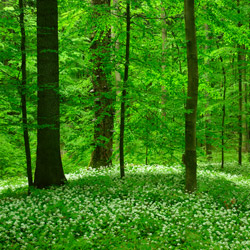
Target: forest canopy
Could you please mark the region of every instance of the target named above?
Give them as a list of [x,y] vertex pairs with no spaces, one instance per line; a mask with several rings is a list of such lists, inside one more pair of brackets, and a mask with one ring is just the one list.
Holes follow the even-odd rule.
[[[0,121],[0,177],[22,175],[27,171],[26,163],[28,158],[34,173],[39,164],[51,164],[51,171],[58,174],[64,179],[61,165],[67,173],[72,169],[85,166],[95,167],[115,165],[122,158],[125,163],[161,164],[166,165],[176,163],[187,165],[185,150],[189,150],[196,160],[219,160],[223,169],[225,161],[237,160],[239,164],[249,159],[249,49],[249,6],[247,1],[232,1],[226,0],[212,1],[185,2],[186,10],[182,1],[97,1],[54,1],[49,3],[45,1],[19,1],[5,0],[0,3],[1,15],[0,32],[1,36],[0,77],[1,82]],[[188,37],[186,33],[193,29],[197,54],[197,76],[193,77],[199,85],[199,90],[191,98],[192,83],[187,52],[192,57],[194,43]],[[190,123],[196,126],[192,141],[193,149],[187,149],[191,144],[187,140],[187,119],[193,115],[196,121]],[[198,99],[197,111],[188,104],[196,95]],[[189,15],[184,14],[191,9],[196,19],[188,23]],[[23,141],[25,130],[29,135],[25,145]],[[42,33],[49,29],[54,30],[49,34]],[[31,152],[26,154],[29,146]]]

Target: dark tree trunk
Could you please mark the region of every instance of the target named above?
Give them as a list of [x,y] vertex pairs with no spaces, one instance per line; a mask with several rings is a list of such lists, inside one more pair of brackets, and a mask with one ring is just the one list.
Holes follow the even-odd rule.
[[243,139],[242,128],[242,102],[243,98],[242,93],[242,76],[243,72],[242,67],[243,56],[241,50],[242,49],[241,46],[238,46],[238,72],[239,76],[238,80],[239,94],[239,107],[238,124],[239,130],[238,135],[239,133],[238,150],[238,164],[241,165],[242,163],[242,143]]
[[[95,100],[95,108],[94,131],[94,149],[92,153],[90,162],[89,166],[94,168],[98,168],[102,166],[108,166],[112,165],[113,139],[114,117],[114,101],[115,95],[112,91],[111,80],[110,57],[111,31],[110,27],[108,27],[108,31],[104,30],[104,31],[95,32],[93,35],[93,39],[91,48],[92,54],[92,60],[93,65],[92,76],[92,81],[94,90]],[[101,21],[102,12],[101,14],[98,9],[102,7],[102,11],[106,11],[110,12],[110,0],[92,0],[92,4],[96,9],[94,12],[94,18]],[[94,37],[97,35],[99,37]]]
[[[244,54],[244,58],[243,67],[244,72],[243,76],[244,88],[245,92],[244,97],[245,105],[245,150],[249,158],[250,149],[249,138],[250,140],[249,133],[249,107],[248,109],[249,102],[248,104],[249,92],[248,83],[246,78],[247,74],[247,69],[246,56],[247,50]],[[244,51],[246,48],[244,44],[244,46]]]
[[[221,167],[223,170],[224,166],[224,150],[225,144],[224,137],[225,125],[226,109],[225,105],[226,97],[226,72],[224,67],[222,64],[223,81],[222,87],[223,89],[223,98],[222,115],[222,122],[221,139]],[[222,57],[220,57],[221,63],[223,63],[223,61]]]
[[197,168],[196,145],[196,125],[198,90],[198,70],[197,49],[196,36],[195,21],[194,0],[185,0],[184,3],[185,25],[185,29],[187,45],[187,53],[188,75],[188,91],[186,104],[185,125],[185,151],[183,159],[186,169],[186,174],[185,178],[186,182],[185,188],[187,192],[194,192],[197,188],[197,179],[196,174]]
[[[239,132],[238,151],[238,164],[241,165],[242,163],[242,143],[243,139],[242,130],[242,92],[242,80],[243,68],[242,70],[243,55],[241,49],[242,51],[242,46],[238,45],[238,77],[239,95],[239,109],[238,122]],[[237,3],[239,9],[240,1],[241,0],[237,0]],[[238,26],[239,27],[243,26],[242,25],[239,21]],[[238,8],[238,12],[240,15],[240,11]]]
[[124,140],[125,120],[125,108],[126,100],[125,100],[127,93],[127,88],[128,74],[129,68],[130,48],[130,27],[131,23],[130,10],[130,2],[131,1],[127,0],[126,13],[126,24],[127,22],[126,31],[126,35],[127,33],[126,40],[126,47],[125,66],[124,79],[122,91],[121,110],[120,132],[120,148],[119,146],[120,152],[120,175],[122,179],[125,176],[124,165]]
[[[238,121],[239,133],[238,150],[238,164],[241,165],[242,163],[242,143],[243,139],[242,130],[242,95],[242,55],[241,51],[239,51],[238,54],[238,69],[239,77],[238,81],[239,87],[239,110]],[[239,50],[241,49],[240,46],[238,48]]]
[[[167,28],[167,23],[165,17],[166,19],[166,11],[164,7],[163,6],[161,10],[162,26],[162,64],[162,71],[163,75],[165,74],[166,62],[166,58],[167,50],[166,46],[167,38],[167,33],[166,26]],[[162,109],[162,115],[165,120],[166,117],[166,111],[165,107],[166,101],[166,88],[165,86],[161,86],[162,95],[161,99]],[[162,5],[164,4],[162,3],[161,3]]]
[[58,41],[58,13],[57,0],[37,0],[37,55],[38,85],[38,106],[37,119],[38,123],[37,140],[37,155],[35,177],[34,185],[39,188],[44,188],[53,185],[58,185],[63,184],[66,180],[63,170],[60,151],[60,116],[59,75]]
[[239,110],[238,121],[239,133],[238,150],[238,164],[241,165],[242,163],[242,137],[243,139],[242,132],[242,70],[240,69],[242,65],[240,65],[240,62],[242,59],[240,52],[239,51],[238,59],[239,65],[238,63],[239,71]]
[[31,160],[30,146],[29,139],[28,127],[27,116],[26,94],[26,78],[27,80],[26,73],[26,37],[25,33],[24,14],[24,7],[23,0],[19,0],[19,4],[20,14],[19,18],[20,18],[21,39],[21,48],[22,58],[21,69],[22,73],[21,96],[22,119],[23,128],[24,142],[25,146],[26,162],[28,182],[29,187],[33,185],[32,169]]

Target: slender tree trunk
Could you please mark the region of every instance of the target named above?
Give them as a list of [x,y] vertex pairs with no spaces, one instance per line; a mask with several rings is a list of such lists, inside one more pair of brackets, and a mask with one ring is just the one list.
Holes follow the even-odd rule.
[[238,52],[238,72],[239,76],[238,80],[239,88],[239,113],[238,118],[239,136],[238,153],[238,162],[240,166],[242,163],[242,143],[243,139],[242,128],[242,92],[242,62],[243,58],[241,50],[241,46],[238,46],[239,51]]
[[22,75],[21,96],[22,119],[23,126],[23,130],[25,149],[26,159],[26,163],[28,182],[29,187],[33,185],[32,169],[31,160],[30,146],[29,139],[28,127],[27,116],[26,94],[26,78],[27,80],[26,73],[26,37],[25,33],[24,14],[24,7],[23,0],[19,0],[19,4],[20,14],[19,18],[20,18],[21,39],[21,46],[22,60],[21,67]]
[[119,146],[120,152],[120,174],[121,178],[125,177],[124,162],[124,140],[125,120],[125,108],[126,100],[125,100],[127,93],[127,85],[129,68],[130,48],[130,27],[131,23],[130,10],[130,0],[127,0],[126,11],[126,24],[127,22],[126,29],[126,47],[125,66],[124,79],[122,91],[121,110],[120,132],[120,148]]
[[[210,130],[211,125],[211,121],[210,114],[205,114],[205,137],[206,141],[205,146],[207,159],[210,160],[212,159],[212,150],[211,137],[209,132]],[[206,104],[207,108],[209,104]],[[208,94],[207,97],[208,99]]]
[[[165,74],[166,62],[166,50],[167,32],[166,28],[167,24],[165,18],[166,18],[165,9],[163,6],[161,12],[162,24],[162,59],[163,63],[162,68],[163,75]],[[162,94],[161,103],[163,107],[163,109],[162,116],[166,118],[166,111],[164,105],[165,107],[166,101],[166,90],[165,86],[162,86],[161,88]],[[163,5],[163,3],[161,4]]]
[[39,188],[44,188],[53,185],[58,185],[63,184],[66,180],[63,170],[60,151],[60,118],[59,75],[58,41],[58,13],[57,0],[37,0],[37,55],[38,85],[38,109],[37,118],[38,122],[37,141],[37,156],[35,176],[35,180],[34,185]]
[[249,120],[248,101],[248,84],[246,80],[246,71],[247,67],[246,60],[246,49],[245,45],[242,45],[242,83],[244,87],[244,98],[242,95],[242,97],[244,101],[244,113],[243,117],[244,135],[243,139],[244,145],[244,153],[245,151],[248,155],[249,153],[250,148],[249,141]]
[[[223,81],[222,87],[223,89],[223,98],[222,115],[222,123],[221,140],[221,147],[222,145],[221,152],[221,167],[223,170],[224,166],[224,149],[225,145],[224,138],[225,125],[226,109],[225,105],[226,97],[226,72],[224,67],[222,64]],[[222,57],[220,57],[221,63],[223,63],[223,61]]]
[[198,88],[198,68],[197,51],[196,34],[195,21],[194,0],[185,0],[184,3],[185,27],[186,38],[187,44],[187,53],[188,75],[188,91],[186,104],[185,125],[185,151],[183,159],[186,169],[186,177],[185,175],[186,184],[185,188],[187,192],[194,192],[197,188],[197,179],[196,175],[197,169],[196,143],[196,122],[197,110]]
[[[111,31],[111,27],[107,27],[107,31],[103,30],[98,32],[94,32],[93,36],[94,35],[91,48],[92,54],[92,61],[93,65],[92,76],[92,81],[94,89],[95,101],[95,108],[94,131],[94,141],[95,147],[92,153],[91,158],[89,165],[90,167],[97,168],[104,166],[108,166],[112,165],[113,140],[114,118],[114,95],[112,91],[111,82],[110,55]],[[94,14],[94,18],[101,21],[102,13],[100,13],[101,7],[104,12],[106,11],[110,13],[110,0],[92,0],[92,5],[96,8]]]
[[[249,95],[249,88],[247,80],[247,70],[246,57],[244,54],[244,70],[243,79],[245,91],[244,97],[245,101],[245,145],[246,151],[249,158],[250,148],[250,144],[249,139],[250,141],[249,132],[250,134],[249,125],[249,109],[248,104],[249,106],[249,99],[248,101]],[[244,45],[244,49],[246,49],[245,47]],[[247,52],[246,50],[246,52],[245,55]]]
[[[247,145],[248,143],[248,161],[250,161],[250,126],[249,122],[250,120],[249,113],[250,115],[248,104],[249,106],[249,92],[248,94],[249,88],[249,84],[250,80],[248,76],[250,75],[249,70],[249,68],[246,68],[245,72],[246,88],[247,89],[246,92],[246,97],[247,101],[246,105],[247,109],[247,115],[246,113],[247,118],[246,119],[247,125],[247,129],[248,137],[247,135],[248,140]],[[246,62],[249,61],[250,58],[249,53],[249,47],[247,47],[246,50],[247,58],[245,62],[245,66],[246,66]],[[249,30],[250,28],[250,13],[249,15]],[[247,81],[248,78],[248,83]]]
[[[210,160],[212,159],[212,148],[210,132],[211,128],[211,113],[208,111],[206,111],[205,116],[205,140],[206,138],[205,146],[207,159]],[[205,107],[206,105],[206,110],[209,106],[209,94],[207,91],[205,94],[207,101]],[[208,40],[210,39],[208,34],[209,28],[207,24],[205,24],[206,35],[206,39]],[[210,80],[209,69],[207,73],[206,76],[206,80],[208,85],[210,85]],[[209,68],[209,60],[207,60],[206,65]],[[206,50],[208,50],[208,46],[206,44],[205,49]]]
[[[116,102],[120,102],[119,98],[120,88],[121,79],[121,75],[116,69],[115,71],[115,76],[116,94]],[[113,14],[115,15],[119,13],[119,0],[113,0]],[[117,53],[119,52],[120,48],[119,40],[116,40],[115,43],[115,60],[117,57]],[[120,109],[119,109],[117,110],[116,111],[116,119],[115,123],[119,125],[120,119]],[[117,139],[115,143],[115,152],[119,152],[119,139]],[[116,31],[114,27],[112,27],[112,39],[115,39],[116,33]],[[119,161],[119,153],[117,153],[116,156],[116,160]],[[116,66],[117,68],[119,65],[119,63],[117,63]]]
[[[242,92],[242,76],[243,72],[242,67],[243,55],[241,49],[242,51],[242,46],[238,45],[238,77],[239,95],[239,110],[238,121],[239,133],[238,152],[238,162],[240,166],[242,163],[242,137],[243,139],[242,130]],[[239,8],[240,2],[240,0],[237,0],[237,4]],[[241,27],[242,24],[239,21],[238,27]],[[238,9],[238,13],[240,13],[240,10]]]

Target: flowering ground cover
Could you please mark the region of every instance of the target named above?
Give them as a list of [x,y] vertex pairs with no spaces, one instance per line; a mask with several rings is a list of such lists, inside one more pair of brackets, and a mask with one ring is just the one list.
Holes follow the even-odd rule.
[[30,196],[26,196],[25,179],[0,181],[0,249],[143,249],[240,249],[245,250],[250,249],[250,166],[239,167],[235,164],[227,165],[223,173],[216,164],[204,165],[200,164],[198,173],[199,191],[191,195],[183,193],[184,179],[183,166],[141,166],[127,165],[126,170],[126,176],[125,180],[120,180],[118,167],[98,170],[90,170],[82,169],[67,176],[69,181],[67,185],[45,190],[33,190]]

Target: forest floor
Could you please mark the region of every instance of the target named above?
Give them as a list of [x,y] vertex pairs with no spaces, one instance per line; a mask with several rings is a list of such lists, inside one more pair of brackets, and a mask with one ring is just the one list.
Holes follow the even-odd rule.
[[27,188],[23,178],[0,181],[0,249],[124,249],[139,249],[143,250],[156,249],[250,249],[250,165],[240,167],[235,163],[225,165],[224,172],[220,169],[219,164],[200,164],[198,172],[199,191],[194,194],[190,195],[183,192],[184,182],[184,170],[182,166],[150,166],[126,165],[126,179],[120,180],[118,165],[112,168],[99,170],[90,170],[82,169],[67,175],[69,182],[65,186],[43,190],[33,190],[30,196],[26,196]]

